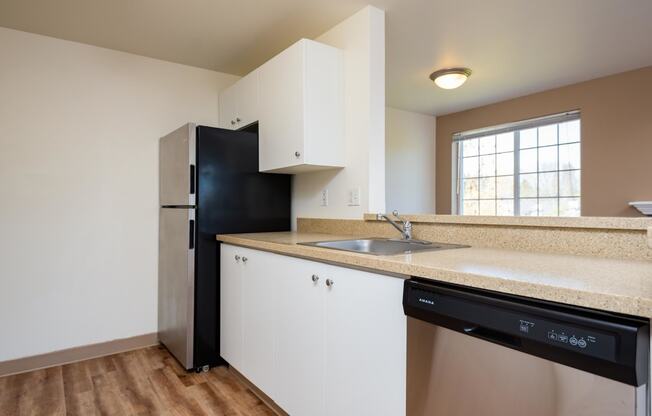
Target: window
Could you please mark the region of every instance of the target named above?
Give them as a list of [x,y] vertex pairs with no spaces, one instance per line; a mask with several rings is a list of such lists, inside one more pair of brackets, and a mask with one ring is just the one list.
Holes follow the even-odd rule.
[[456,164],[453,168],[454,182],[453,199],[456,203],[454,211],[461,215],[544,216],[579,216],[581,203],[580,112],[573,112],[518,123],[456,134],[453,139],[453,153]]

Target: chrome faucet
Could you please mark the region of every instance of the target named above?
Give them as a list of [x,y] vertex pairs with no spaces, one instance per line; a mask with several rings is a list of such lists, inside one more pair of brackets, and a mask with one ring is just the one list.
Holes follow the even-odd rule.
[[396,219],[402,223],[402,225],[399,225],[386,214],[381,213],[377,214],[377,220],[382,220],[383,219],[387,221],[395,228],[401,233],[403,240],[412,240],[412,225],[410,221],[402,219],[399,215],[398,210],[393,210],[392,214]]

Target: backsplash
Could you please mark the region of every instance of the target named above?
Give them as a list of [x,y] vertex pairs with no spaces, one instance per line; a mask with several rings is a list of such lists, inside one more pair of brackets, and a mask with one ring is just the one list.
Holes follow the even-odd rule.
[[[565,227],[471,224],[420,222],[414,221],[413,238],[446,243],[466,244],[475,247],[500,248],[524,251],[601,257],[604,258],[652,261],[652,250],[647,243],[647,233],[645,229],[603,228],[579,228]],[[400,238],[399,234],[389,223],[373,220],[300,218],[296,221],[299,232],[325,233],[346,235]]]

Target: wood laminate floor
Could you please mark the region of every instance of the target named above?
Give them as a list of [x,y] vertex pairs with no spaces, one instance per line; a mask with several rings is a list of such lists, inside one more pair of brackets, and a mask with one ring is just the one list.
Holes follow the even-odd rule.
[[208,373],[187,373],[162,346],[155,346],[147,348],[36,371],[0,378],[0,416],[78,415],[82,416],[105,415],[129,415],[202,416],[207,415],[250,416],[271,416],[276,415],[225,367],[212,368]]

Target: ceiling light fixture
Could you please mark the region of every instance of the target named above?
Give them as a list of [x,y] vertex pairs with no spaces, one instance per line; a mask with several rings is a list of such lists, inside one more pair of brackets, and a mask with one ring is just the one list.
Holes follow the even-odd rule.
[[430,79],[439,87],[445,89],[454,89],[459,87],[465,82],[472,72],[469,68],[464,68],[461,67],[457,68],[452,68],[442,69],[434,72],[430,75]]

